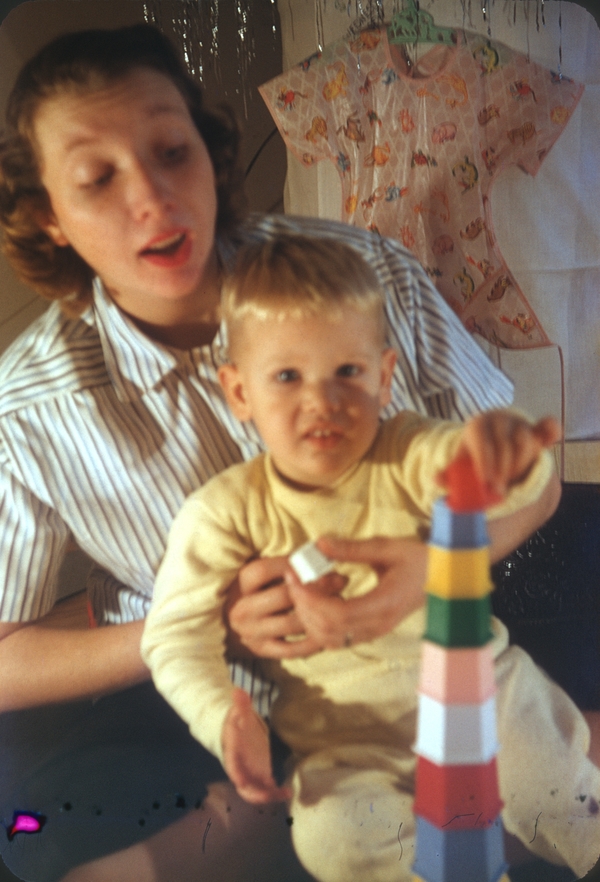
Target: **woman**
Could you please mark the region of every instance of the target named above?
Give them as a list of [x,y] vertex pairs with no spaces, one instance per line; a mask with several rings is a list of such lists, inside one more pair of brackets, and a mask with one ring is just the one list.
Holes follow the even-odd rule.
[[[262,814],[236,800],[213,761],[190,737],[153,689],[138,650],[141,632],[171,520],[187,494],[221,468],[258,452],[258,437],[227,413],[216,382],[216,369],[224,357],[219,327],[220,280],[241,242],[287,227],[348,240],[372,262],[387,288],[391,341],[399,353],[392,410],[405,407],[458,418],[510,400],[510,384],[485,358],[438,296],[414,258],[398,245],[345,227],[303,219],[242,217],[235,126],[205,110],[200,89],[188,78],[167,39],[148,25],[129,28],[65,35],[45,48],[22,70],[9,100],[6,135],[0,147],[0,214],[5,233],[5,251],[18,275],[55,304],[10,348],[0,363],[0,507],[3,519],[0,595],[0,813],[9,833],[1,854],[14,873],[43,882],[107,879],[291,880],[306,878],[290,854],[284,806]],[[369,561],[381,574],[380,587],[367,598],[344,604],[335,575],[323,583],[323,597],[314,597],[312,632],[292,644],[283,638],[300,630],[283,586],[277,583],[282,561],[255,561],[242,570],[227,612],[234,651],[274,657],[303,654],[380,634],[422,602],[423,547],[375,541],[361,545],[339,542],[333,548],[338,557]],[[58,567],[71,538],[96,562],[87,587],[95,627],[64,628],[54,609]],[[269,702],[247,665],[237,664],[233,673],[265,710]],[[20,812],[34,813],[40,833],[18,833]],[[536,525],[526,524],[514,545]]]

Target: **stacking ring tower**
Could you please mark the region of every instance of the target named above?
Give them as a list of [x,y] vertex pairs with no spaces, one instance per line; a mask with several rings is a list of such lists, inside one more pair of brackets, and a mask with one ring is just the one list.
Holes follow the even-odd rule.
[[417,758],[414,811],[416,818],[416,848],[412,882],[510,882],[506,872],[496,758],[498,750],[495,701],[496,687],[491,643],[491,581],[485,508],[493,501],[477,481],[469,457],[456,460],[447,471],[448,495],[435,503],[429,547],[427,584],[427,625],[422,645],[416,749]]

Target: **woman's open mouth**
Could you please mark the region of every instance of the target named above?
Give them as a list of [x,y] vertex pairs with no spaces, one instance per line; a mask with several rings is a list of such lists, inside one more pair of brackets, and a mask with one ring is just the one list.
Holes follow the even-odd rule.
[[138,253],[143,259],[157,266],[171,268],[181,266],[188,260],[191,253],[192,243],[190,236],[184,230],[162,237],[158,237]]

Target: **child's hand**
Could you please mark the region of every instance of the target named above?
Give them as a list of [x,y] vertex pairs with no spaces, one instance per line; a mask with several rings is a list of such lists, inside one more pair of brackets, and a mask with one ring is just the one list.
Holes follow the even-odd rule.
[[[520,415],[499,409],[476,416],[466,424],[457,457],[466,453],[470,456],[476,473],[485,488],[492,494],[502,498],[510,487],[524,480],[544,449],[550,447],[560,440],[562,433],[558,422],[550,416],[533,425]],[[446,486],[446,473],[441,473],[440,480],[442,486]]]
[[285,801],[292,797],[289,788],[279,787],[274,780],[272,772],[268,731],[264,722],[253,709],[250,697],[242,689],[234,689],[234,703],[225,720],[222,736],[225,769],[240,796],[249,803],[262,804],[274,801]]

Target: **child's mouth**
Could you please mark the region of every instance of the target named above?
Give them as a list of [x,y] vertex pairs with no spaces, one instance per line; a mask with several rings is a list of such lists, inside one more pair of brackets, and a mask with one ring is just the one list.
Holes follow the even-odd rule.
[[308,432],[304,435],[305,440],[315,447],[322,449],[329,449],[334,447],[338,444],[342,437],[342,431],[331,428],[317,428]]

